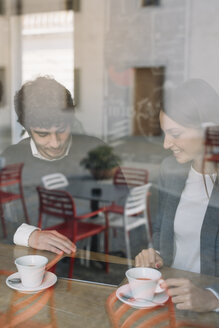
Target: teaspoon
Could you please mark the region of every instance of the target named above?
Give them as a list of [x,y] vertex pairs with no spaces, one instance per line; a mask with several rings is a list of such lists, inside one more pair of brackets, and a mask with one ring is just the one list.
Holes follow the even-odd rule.
[[124,295],[124,293],[121,297],[124,299],[126,299],[128,301],[133,301],[146,302],[144,301],[149,302],[156,305],[162,306],[165,304],[163,303],[157,302],[155,301],[142,298],[135,298],[128,295]]
[[19,278],[11,278],[13,279],[9,279],[8,281],[13,284],[16,284],[21,283],[21,279]]

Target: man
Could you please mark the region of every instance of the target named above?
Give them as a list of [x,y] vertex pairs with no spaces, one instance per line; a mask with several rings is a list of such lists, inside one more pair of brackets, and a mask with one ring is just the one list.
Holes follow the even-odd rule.
[[30,137],[23,140],[17,144],[11,146],[3,152],[2,156],[5,157],[6,164],[24,162],[23,177],[23,182],[24,186],[39,185],[43,176],[48,174],[60,172],[69,177],[84,173],[79,161],[86,155],[86,153],[91,149],[103,143],[96,138],[76,133],[72,134],[73,126],[75,122],[73,101],[70,92],[63,86],[53,79],[46,77],[41,77],[33,81],[25,83],[21,89],[15,94],[15,110],[18,117],[18,121],[28,133]]
[[[83,169],[80,165],[80,161],[86,155],[88,151],[103,143],[96,138],[80,134],[74,132],[76,121],[74,115],[74,107],[73,100],[69,91],[62,85],[50,77],[40,77],[35,80],[25,83],[15,96],[15,109],[19,122],[28,133],[30,137],[22,140],[17,144],[11,146],[4,151],[2,155],[6,159],[6,164],[10,164],[24,162],[22,177],[26,202],[31,220],[36,226],[38,218],[38,196],[36,190],[36,186],[41,184],[42,177],[46,175],[59,172],[63,174],[68,178],[74,177],[83,174]],[[36,247],[37,245],[34,235],[38,235],[38,241],[41,241],[41,246],[46,240],[46,232],[35,231],[36,227],[29,227],[26,225],[22,225],[15,234],[14,239],[15,243]],[[63,238],[54,232],[48,236],[52,243],[46,245],[47,249],[53,247],[53,252],[67,247],[67,251],[71,251],[73,246],[68,244],[70,242],[65,240],[63,246]],[[62,248],[56,247],[61,244]]]
[[62,251],[68,254],[76,251],[76,247],[68,238],[54,230],[46,231],[42,231],[34,226],[23,223],[16,231],[13,239],[15,244],[23,246],[27,246],[41,250],[45,250],[53,252],[59,255]]

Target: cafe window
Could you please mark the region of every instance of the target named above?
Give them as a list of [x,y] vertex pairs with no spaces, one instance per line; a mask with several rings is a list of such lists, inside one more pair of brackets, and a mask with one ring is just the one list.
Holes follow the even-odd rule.
[[[13,68],[11,98],[12,104],[14,94],[19,88],[21,84],[29,80],[33,80],[39,76],[51,76],[67,87],[73,96],[74,93],[74,11],[80,10],[80,1],[50,0],[12,0],[7,8],[10,15],[11,33],[12,62]],[[12,110],[12,142],[15,143],[20,140],[21,132],[16,116]]]

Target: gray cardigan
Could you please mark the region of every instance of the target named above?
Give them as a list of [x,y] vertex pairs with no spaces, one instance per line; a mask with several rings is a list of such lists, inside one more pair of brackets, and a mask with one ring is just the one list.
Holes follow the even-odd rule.
[[[182,164],[178,164],[174,157],[172,156],[164,160],[161,166],[161,172],[158,186],[159,190],[159,207],[157,216],[153,228],[153,236],[154,248],[160,251],[162,257],[165,265],[169,266],[173,263],[174,241],[174,221],[175,215],[180,199],[183,190],[186,182],[191,165],[191,163]],[[205,215],[201,230],[200,250],[201,268],[201,273],[219,277],[219,184],[216,180]],[[214,289],[219,292],[219,286],[217,285]]]
[[[30,138],[24,139],[17,144],[9,146],[2,154],[6,161],[6,164],[24,163],[22,174],[22,180],[28,213],[31,220],[31,224],[36,225],[38,221],[38,210],[39,206],[38,199],[38,195],[35,187],[42,184],[42,176],[54,173],[61,173],[65,175],[71,184],[71,178],[83,175],[89,175],[89,172],[80,165],[81,160],[85,157],[90,150],[105,143],[99,139],[91,136],[83,135],[72,135],[72,143],[68,155],[61,159],[53,161],[49,161],[37,158],[32,155],[30,144]],[[23,218],[23,211],[20,211],[20,206],[17,210],[17,217]]]

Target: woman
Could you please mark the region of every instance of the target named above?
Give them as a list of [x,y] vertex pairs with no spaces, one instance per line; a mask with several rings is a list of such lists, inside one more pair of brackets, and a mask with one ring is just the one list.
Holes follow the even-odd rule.
[[[208,84],[201,80],[194,79],[186,82],[168,94],[166,100],[166,111],[161,111],[160,116],[161,127],[165,135],[164,148],[173,151],[173,155],[162,162],[159,187],[159,210],[153,230],[154,249],[143,250],[136,258],[136,266],[148,266],[160,269],[164,264],[174,268],[211,275],[219,276],[219,190],[217,173],[214,164],[206,161],[205,172],[202,172],[203,148],[203,138],[206,125],[219,125],[219,98],[217,94]],[[210,290],[197,287],[187,279],[167,279],[162,286],[168,288],[169,294],[178,309],[186,309],[201,312],[219,309],[219,286],[212,286]]]

